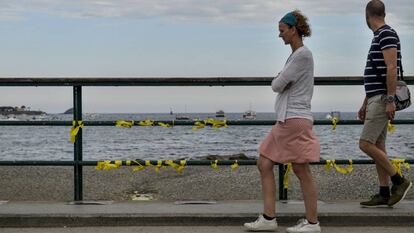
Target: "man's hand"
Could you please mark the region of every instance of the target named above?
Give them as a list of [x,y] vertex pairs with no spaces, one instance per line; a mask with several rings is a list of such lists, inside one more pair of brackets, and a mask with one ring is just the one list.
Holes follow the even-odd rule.
[[365,120],[366,112],[366,105],[364,101],[364,104],[363,104],[358,112],[358,118],[363,121]]
[[386,103],[386,110],[387,116],[389,120],[393,120],[394,119],[396,107],[394,102],[389,102],[391,103]]

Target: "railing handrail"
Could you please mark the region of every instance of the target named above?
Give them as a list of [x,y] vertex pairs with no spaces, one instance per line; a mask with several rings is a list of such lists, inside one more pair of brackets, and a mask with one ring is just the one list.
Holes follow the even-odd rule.
[[[8,121],[0,120],[0,126],[72,126],[72,121]],[[226,120],[226,125],[239,126],[248,126],[269,125],[273,125],[277,122],[274,120]],[[167,120],[166,121],[160,120],[156,120],[153,122],[155,127],[159,123],[165,123],[176,126],[192,126],[199,121],[193,120],[173,120],[175,121]],[[81,121],[86,126],[116,126],[116,121]],[[340,120],[335,124],[340,125],[361,125],[364,123],[360,120]],[[400,125],[410,124],[414,124],[414,120],[402,119],[400,120],[393,120],[392,123]],[[332,121],[328,120],[314,120],[313,125],[332,125]],[[139,127],[141,126],[137,124],[140,122],[133,119],[121,119],[124,120],[134,120],[133,126]],[[199,120],[203,122],[203,119]]]
[[[265,86],[270,84],[274,77],[266,77],[261,77],[106,77],[81,77],[77,78],[73,77],[51,77],[47,78],[33,77],[6,77],[0,78],[0,86]],[[363,85],[363,76],[315,76],[315,85]],[[414,83],[414,76],[405,76],[404,79],[408,84],[413,85]]]

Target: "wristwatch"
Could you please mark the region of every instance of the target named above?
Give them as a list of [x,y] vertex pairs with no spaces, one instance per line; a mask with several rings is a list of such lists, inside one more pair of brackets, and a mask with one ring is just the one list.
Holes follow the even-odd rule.
[[395,96],[391,95],[387,95],[385,101],[387,103],[393,103],[395,100]]

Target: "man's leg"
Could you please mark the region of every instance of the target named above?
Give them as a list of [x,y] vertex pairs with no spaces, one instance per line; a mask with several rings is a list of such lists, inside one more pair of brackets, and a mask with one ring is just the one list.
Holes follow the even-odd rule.
[[[381,187],[389,186],[389,175],[388,175],[386,170],[383,167],[376,164],[377,174],[378,172],[379,183]],[[376,144],[376,147],[382,151],[386,154],[385,142],[380,142]]]
[[[359,144],[360,149],[374,160],[377,166],[378,166],[382,169],[377,170],[380,176],[380,171],[382,175],[385,174],[390,177],[396,174],[396,171],[392,164],[389,160],[387,155],[386,155],[384,151],[378,148],[377,145],[363,139],[360,139]],[[385,180],[386,179],[380,177],[380,182]]]

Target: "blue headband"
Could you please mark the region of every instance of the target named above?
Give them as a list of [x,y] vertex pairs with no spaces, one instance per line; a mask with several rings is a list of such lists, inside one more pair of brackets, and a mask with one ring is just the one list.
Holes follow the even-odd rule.
[[290,26],[295,26],[297,24],[297,20],[295,14],[294,16],[293,12],[290,12],[286,14],[279,22],[284,23]]

